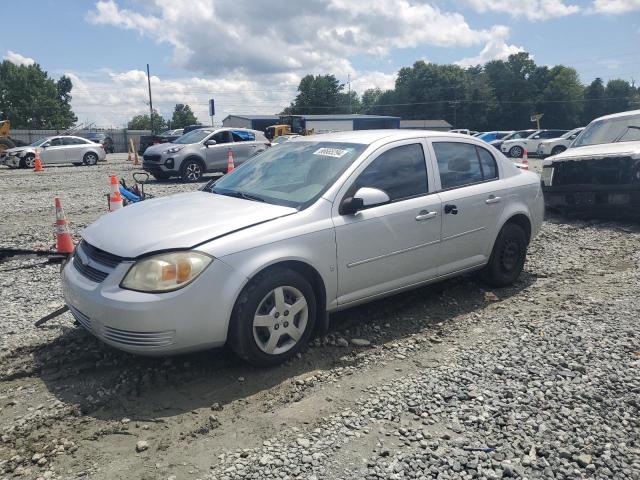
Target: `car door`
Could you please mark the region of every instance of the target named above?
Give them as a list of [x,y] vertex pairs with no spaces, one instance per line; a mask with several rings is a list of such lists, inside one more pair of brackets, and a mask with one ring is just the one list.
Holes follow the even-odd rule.
[[438,173],[439,193],[442,204],[442,233],[440,255],[442,264],[438,274],[443,275],[477,266],[487,262],[507,191],[500,180],[497,163],[492,153],[487,149],[471,143],[442,138],[432,140],[431,145],[435,159],[435,168]]
[[67,162],[66,152],[66,148],[63,141],[65,137],[55,137],[45,144],[47,146],[41,149],[41,159],[44,164],[52,164],[63,163]]
[[255,136],[252,132],[244,130],[231,130],[233,141],[232,149],[234,154],[234,160],[236,166],[242,163],[252,156],[255,146]]
[[62,141],[65,147],[66,161],[74,163],[80,163],[83,161],[83,157],[89,145],[85,140],[79,138],[71,137],[63,137]]
[[233,146],[233,142],[230,131],[226,130],[222,130],[214,133],[206,140],[215,140],[217,144],[205,147],[207,170],[212,171],[226,171],[228,156],[228,149]]
[[[396,142],[381,148],[372,154],[354,174],[341,190],[333,207],[333,216],[336,234],[338,279],[338,305],[344,305],[422,282],[435,276],[438,268],[441,221],[441,203],[438,194],[431,191],[428,179],[433,175],[431,164],[426,162],[426,144],[422,139]],[[355,193],[361,187],[377,188],[384,191],[391,198],[388,203],[363,209],[352,215],[340,215],[340,202]]]

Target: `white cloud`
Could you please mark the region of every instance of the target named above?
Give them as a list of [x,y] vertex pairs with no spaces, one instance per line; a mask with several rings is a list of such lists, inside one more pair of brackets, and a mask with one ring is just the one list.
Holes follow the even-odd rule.
[[26,65],[26,66],[35,64],[35,60],[31,58],[27,57],[15,52],[8,50],[6,54],[3,58],[17,65]]
[[509,45],[506,40],[509,35],[509,28],[502,26],[497,26],[492,28],[492,33],[491,38],[477,56],[465,58],[454,63],[466,67],[485,63],[492,60],[505,60],[511,55],[525,50],[523,48],[513,45]]
[[[524,17],[532,21],[544,20],[566,16],[579,12],[581,8],[577,5],[571,4],[566,4],[564,0],[463,0],[477,11],[483,13],[489,11],[501,12],[506,13],[514,17]],[[630,0],[613,0],[623,2]],[[595,0],[606,2],[607,0]]]
[[366,8],[355,8],[354,3],[346,0],[307,0],[302,8],[293,8],[290,0],[271,0],[268,7],[253,0],[192,0],[188,2],[157,0],[143,12],[122,8],[113,0],[100,0],[87,16],[89,22],[96,25],[109,25],[136,31],[160,43],[167,43],[173,47],[173,65],[192,71],[216,75],[238,72],[246,74],[272,74],[290,72],[334,72],[341,75],[353,71],[349,58],[358,55],[385,56],[393,49],[432,45],[446,47],[479,45],[490,40],[491,30],[478,30],[471,28],[460,13],[443,11],[432,5],[411,0],[368,0]]
[[591,13],[619,14],[640,10],[640,0],[594,0],[590,10]]

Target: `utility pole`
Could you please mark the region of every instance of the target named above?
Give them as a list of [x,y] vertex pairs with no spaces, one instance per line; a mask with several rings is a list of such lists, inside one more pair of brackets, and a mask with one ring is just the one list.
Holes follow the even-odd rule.
[[147,64],[147,68],[148,90],[149,95],[150,117],[150,123],[151,131],[152,135],[154,133],[153,122],[153,113],[152,98],[150,81],[149,64]]
[[351,98],[350,91],[351,93],[350,84],[350,74],[348,74],[348,113],[351,114]]

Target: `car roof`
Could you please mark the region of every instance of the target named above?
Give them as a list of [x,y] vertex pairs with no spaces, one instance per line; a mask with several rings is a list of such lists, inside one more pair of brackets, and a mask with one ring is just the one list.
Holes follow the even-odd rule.
[[419,137],[427,138],[438,137],[446,137],[454,139],[463,139],[468,140],[474,137],[463,134],[415,129],[383,129],[379,130],[367,130],[345,131],[317,134],[309,136],[301,136],[291,139],[292,142],[314,141],[333,142],[351,143],[370,144],[380,140],[394,141]]
[[640,110],[632,110],[630,111],[626,111],[599,117],[591,121],[597,121],[615,118],[621,117],[630,116],[640,115]]

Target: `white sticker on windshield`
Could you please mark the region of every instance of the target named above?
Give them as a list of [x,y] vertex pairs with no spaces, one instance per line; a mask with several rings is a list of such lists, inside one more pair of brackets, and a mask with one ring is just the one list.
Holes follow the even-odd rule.
[[315,155],[320,155],[333,157],[338,158],[340,158],[349,152],[347,150],[335,148],[322,147],[312,153]]

